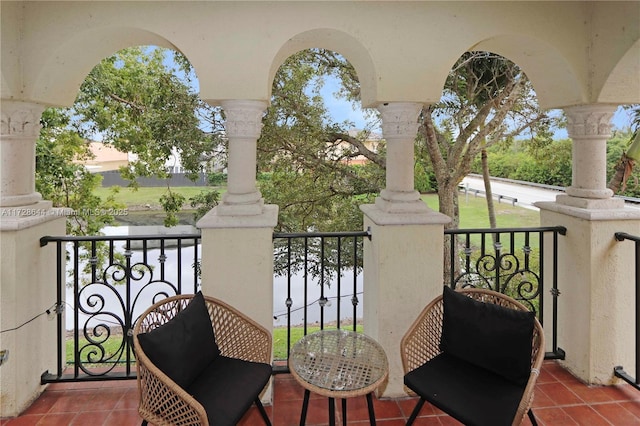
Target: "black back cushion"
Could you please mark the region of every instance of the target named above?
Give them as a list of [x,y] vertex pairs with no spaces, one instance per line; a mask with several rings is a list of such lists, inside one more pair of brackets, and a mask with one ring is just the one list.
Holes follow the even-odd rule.
[[534,318],[534,312],[516,310],[489,303],[479,302],[446,286],[443,293],[443,327],[440,345],[440,349],[444,352],[495,373],[514,383],[522,385],[526,384],[530,375]]
[[199,291],[185,308],[164,324],[149,332],[139,334],[138,339],[140,346],[152,363],[183,388],[188,387],[198,376],[220,353],[216,343],[213,329],[203,294]]

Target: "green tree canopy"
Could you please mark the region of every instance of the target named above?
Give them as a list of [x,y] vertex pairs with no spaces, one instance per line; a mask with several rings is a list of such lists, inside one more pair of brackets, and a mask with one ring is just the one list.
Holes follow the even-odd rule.
[[[100,62],[89,74],[81,86],[77,99],[72,107],[60,110],[59,114],[68,119],[55,123],[60,133],[87,140],[96,138],[120,151],[134,154],[134,160],[120,170],[123,177],[129,180],[134,188],[138,176],[170,177],[165,165],[172,155],[179,156],[183,169],[195,179],[213,158],[223,161],[224,147],[220,109],[212,107],[200,100],[194,86],[195,74],[186,58],[177,52],[155,47],[135,47],[122,50]],[[168,226],[177,224],[177,214],[186,200],[167,186],[167,190],[160,200],[168,214],[164,224]],[[218,198],[216,194],[203,198],[211,202],[216,202]]]
[[[357,134],[349,131],[353,123],[333,123],[319,92],[326,76],[336,77],[343,83],[338,95],[354,103],[359,101],[359,83],[355,71],[345,58],[336,53],[320,49],[309,49],[291,56],[279,69],[274,79],[271,103],[264,118],[264,126],[258,145],[258,168],[260,189],[267,203],[277,203],[280,207],[279,230],[287,231],[360,229],[363,220],[358,205],[371,202],[383,187],[386,163],[384,142],[374,150],[365,145],[370,127]],[[119,150],[136,154],[136,159],[123,173],[131,180],[138,176],[166,176],[165,162],[174,153],[180,155],[184,168],[195,174],[212,158],[219,158],[224,164],[225,142],[223,126],[224,112],[199,100],[195,87],[195,75],[188,62],[182,55],[159,48],[130,48],[104,60],[93,69],[82,86],[75,105],[62,113],[68,118],[65,129],[74,130],[79,137],[88,138],[96,135]],[[422,187],[430,187],[428,181],[435,178],[440,199],[440,210],[457,221],[457,185],[470,170],[474,159],[482,148],[520,134],[525,130],[548,125],[549,119],[537,106],[535,95],[524,73],[514,64],[501,57],[484,52],[471,52],[462,56],[450,73],[441,102],[424,108],[420,116],[420,129],[416,147],[416,173]],[[169,189],[161,201],[170,212],[178,211],[185,201]],[[206,194],[194,202],[202,211],[216,204],[219,196]],[[353,166],[351,160],[362,155],[370,161],[365,165]],[[371,127],[376,125],[377,115],[374,110],[371,114]]]
[[[76,128],[81,136],[88,138],[97,135],[120,151],[133,153],[137,157],[125,171],[127,177],[133,179],[138,176],[166,176],[165,163],[173,154],[179,154],[184,169],[195,174],[202,168],[202,161],[213,156],[220,141],[219,115],[219,110],[212,108],[201,100],[191,85],[195,75],[188,62],[181,54],[162,48],[138,48],[125,49],[102,61],[92,70],[83,83],[73,108]],[[214,125],[210,132],[203,131],[203,122]],[[178,64],[178,68],[171,67],[168,63]]]
[[[306,50],[298,53],[288,58],[278,71],[274,80],[271,104],[264,119],[264,127],[258,143],[259,170],[269,173],[270,177],[259,186],[266,202],[280,205],[279,229],[285,231],[340,231],[361,229],[362,217],[358,205],[364,202],[370,202],[373,196],[380,191],[384,176],[380,171],[380,153],[375,153],[365,147],[364,140],[369,136],[366,132],[356,135],[350,135],[347,128],[351,123],[333,123],[320,93],[324,76],[333,74],[343,78],[354,78],[355,72],[344,58],[334,53],[321,50]],[[361,154],[375,159],[372,165],[353,166],[348,163]],[[355,85],[358,81],[348,80]]]
[[551,119],[545,112],[540,110],[530,83],[526,76],[518,66],[505,58],[486,52],[468,52],[462,55],[449,73],[441,101],[437,104],[423,108],[420,118],[419,136],[416,151],[418,155],[417,161],[431,162],[438,188],[440,211],[454,219],[450,227],[457,228],[459,222],[457,186],[470,171],[474,160],[482,150],[498,142],[512,139],[528,130],[535,134],[540,128],[545,128],[551,124]]
[[97,235],[102,227],[115,223],[113,213],[126,207],[115,202],[112,194],[104,200],[95,195],[94,190],[101,184],[101,176],[89,172],[79,161],[91,158],[92,154],[85,140],[68,127],[70,117],[58,109],[50,108],[44,111],[41,119],[42,127],[36,146],[36,190],[42,194],[43,198],[52,201],[54,207],[69,207],[72,211],[67,221],[67,235]]

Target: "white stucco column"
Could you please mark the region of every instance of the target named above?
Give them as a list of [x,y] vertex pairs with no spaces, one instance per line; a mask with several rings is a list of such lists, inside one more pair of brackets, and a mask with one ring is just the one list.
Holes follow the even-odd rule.
[[261,214],[263,210],[263,201],[262,196],[256,186],[257,142],[262,128],[262,117],[267,105],[266,101],[243,100],[228,100],[221,103],[226,116],[225,129],[229,143],[227,177],[227,191],[222,198],[222,202],[218,207],[218,215],[252,215]]
[[412,103],[390,103],[378,107],[382,113],[383,135],[387,142],[387,183],[374,205],[361,205],[364,216],[364,229],[369,229],[372,237],[364,240],[364,332],[375,338],[384,348],[389,360],[390,373],[388,381],[379,391],[386,397],[404,396],[403,373],[399,349],[401,338],[429,301],[442,292],[443,284],[443,263],[444,225],[450,222],[450,218],[429,208],[414,188],[413,171],[414,156],[413,147],[418,128],[417,117],[422,104]]
[[44,235],[65,235],[65,209],[51,208],[52,202],[41,200],[41,195],[35,191],[35,145],[40,129],[40,117],[45,106],[31,103],[1,100],[0,169],[0,330],[12,330],[0,333],[0,349],[9,351],[8,360],[0,368],[0,413],[4,416],[15,416],[27,407],[41,392],[40,376],[45,370],[54,371],[56,367],[56,322],[48,320],[46,316],[37,316],[56,303],[56,246],[40,247],[39,240]]
[[616,365],[634,365],[634,327],[629,325],[635,320],[633,297],[635,290],[633,270],[634,254],[628,245],[616,241],[614,234],[618,231],[640,236],[640,210],[626,207],[621,199],[612,198],[612,191],[606,188],[606,142],[610,134],[610,120],[615,107],[598,105],[586,105],[567,108],[568,131],[573,140],[573,177],[571,186],[553,202],[539,202],[535,204],[540,210],[542,226],[563,226],[567,228],[567,234],[558,239],[558,288],[560,292],[558,299],[558,344],[566,353],[565,366],[578,377],[590,384],[609,384],[615,382],[613,370]]
[[381,192],[375,203],[380,210],[391,213],[409,213],[422,212],[426,211],[426,205],[421,201],[419,192],[414,189],[414,143],[417,133],[418,125],[417,118],[423,104],[415,103],[394,102],[382,104],[377,107],[381,113],[383,136],[386,142],[387,153],[386,164],[386,187]]
[[[223,197],[222,202],[198,221],[197,227],[201,229],[202,253],[201,268],[203,293],[225,301],[253,319],[269,330],[273,331],[273,264],[274,258],[273,233],[278,217],[278,205],[264,205],[262,197],[256,186],[256,144],[262,128],[262,115],[267,105],[265,101],[239,100],[230,100],[222,102],[226,117],[225,127],[229,141],[229,155],[227,192]],[[264,402],[271,402],[271,387],[261,396]]]
[[566,194],[558,196],[557,201],[563,204],[576,207],[591,209],[600,209],[623,208],[624,200],[612,198],[613,192],[607,188],[606,173],[606,143],[611,134],[611,119],[617,107],[609,105],[580,105],[564,109],[567,119],[567,132],[573,142],[572,147],[572,185],[565,190]]

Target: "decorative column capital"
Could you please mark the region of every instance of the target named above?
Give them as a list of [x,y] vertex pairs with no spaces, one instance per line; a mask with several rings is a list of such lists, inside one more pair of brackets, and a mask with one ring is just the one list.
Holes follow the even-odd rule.
[[380,104],[378,107],[382,117],[382,125],[383,135],[385,139],[408,138],[413,142],[418,130],[419,125],[417,121],[418,117],[423,105],[419,103],[398,102]]
[[40,121],[41,115],[45,108],[43,105],[31,103],[15,101],[2,101],[1,108],[1,118],[0,133],[3,138],[32,138],[35,140],[38,136],[41,128]]
[[414,189],[414,142],[419,127],[418,116],[422,108],[422,104],[406,102],[393,102],[379,105],[377,109],[381,112],[383,137],[387,140],[386,173],[386,187],[381,191],[380,196],[376,198],[375,204],[378,209],[386,213],[394,213],[404,214],[423,213],[429,210],[425,203],[420,198],[420,193]]
[[[35,191],[35,146],[41,128],[40,119],[45,106],[40,104],[9,100],[2,100],[0,106],[0,208],[5,217],[9,215],[15,216],[15,220],[19,221],[21,227],[31,219],[24,218],[22,213],[30,214],[34,212],[41,212],[51,208],[51,201],[42,201],[42,195]],[[28,206],[28,209],[15,208]]]
[[572,147],[572,185],[566,188],[565,193],[557,196],[556,201],[560,204],[576,208],[590,210],[605,210],[620,209],[624,207],[624,200],[612,198],[614,192],[607,188],[606,175],[606,143],[611,134],[611,119],[617,106],[598,104],[568,107],[564,109],[567,120],[567,130],[569,137],[573,140]]
[[225,129],[228,140],[227,191],[222,198],[222,202],[215,208],[217,216],[233,216],[240,217],[260,215],[264,214],[264,201],[260,192],[256,187],[257,141],[262,131],[262,117],[268,105],[267,101],[245,100],[225,100],[221,104],[225,114]]
[[616,109],[616,106],[606,105],[581,105],[563,109],[567,118],[567,130],[569,137],[573,139],[592,138],[608,138],[611,134],[611,119]]
[[262,127],[262,117],[267,107],[267,101],[243,100],[229,100],[221,102],[221,105],[224,110],[225,116],[225,122],[224,124],[227,137],[232,138],[246,138],[257,139],[260,135]]

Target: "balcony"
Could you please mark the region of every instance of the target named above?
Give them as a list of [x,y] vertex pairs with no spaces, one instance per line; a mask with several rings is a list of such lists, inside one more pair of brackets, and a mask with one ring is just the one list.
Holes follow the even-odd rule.
[[[537,384],[533,407],[538,422],[541,426],[548,425],[630,426],[640,424],[640,393],[627,384],[612,386],[586,386],[553,361],[545,361]],[[137,412],[137,392],[135,380],[120,380],[108,382],[65,383],[52,384],[21,416],[1,421],[1,426],[38,425],[139,425],[142,421]],[[274,426],[298,426],[304,391],[289,374],[276,374],[274,378],[273,405],[266,408]],[[381,425],[404,425],[415,404],[415,398],[373,399],[377,423]],[[327,399],[312,395],[307,418],[307,425],[328,425]],[[455,425],[459,423],[426,403],[415,425]],[[361,397],[348,400],[348,425],[368,425],[366,399]],[[254,406],[239,425],[252,426],[263,424]],[[342,423],[342,412],[337,410],[337,422]],[[523,425],[530,424],[527,418]]]
[[[43,381],[50,383],[44,393],[16,418],[2,420],[2,426],[31,424],[73,424],[138,425],[142,421],[137,412],[138,397],[135,378],[135,365],[120,358],[112,362],[115,367],[99,377],[89,377],[94,373],[80,359],[81,348],[75,365],[76,374],[69,374],[68,360],[59,359],[60,374],[43,374]],[[564,234],[564,228],[521,228],[497,230],[461,230],[445,233],[451,236],[456,235],[465,248],[463,275],[451,276],[451,285],[477,285],[483,283],[495,288],[522,287],[512,283],[520,276],[518,283],[531,285],[536,291],[515,295],[527,302],[526,294],[560,294],[556,280],[546,283],[542,280],[522,279],[524,275],[543,277],[542,269],[556,270],[555,248],[546,254],[549,261],[529,265],[530,247],[540,247],[545,234],[555,247]],[[634,425],[640,423],[640,393],[630,384],[607,386],[589,386],[573,376],[555,360],[565,356],[555,341],[548,349],[545,363],[537,385],[533,408],[540,425]],[[59,248],[58,259],[64,259],[64,240],[73,255],[67,262],[75,265],[75,270],[91,277],[92,282],[99,282],[103,273],[93,261],[99,241],[110,247],[106,257],[113,263],[118,259],[117,248],[122,248],[129,273],[121,275],[123,288],[130,288],[132,278],[149,262],[148,269],[171,281],[165,261],[179,253],[189,267],[176,272],[187,280],[177,280],[176,288],[188,293],[199,280],[192,267],[199,259],[199,235],[168,236],[86,237],[82,241],[74,237],[46,237],[41,242],[56,242]],[[351,268],[358,264],[358,251],[369,233],[363,232],[338,236],[330,234],[274,234],[275,246],[276,263],[281,260],[283,270],[292,270],[291,247],[297,245],[304,247],[306,261],[297,267],[305,271],[312,267],[307,265],[311,253],[323,253],[313,264],[321,270],[325,268],[324,258],[345,259]],[[266,408],[275,426],[298,425],[304,391],[286,371],[286,362],[275,360],[274,366],[273,404]],[[377,422],[384,425],[404,424],[416,401],[408,396],[374,399]],[[486,264],[490,256],[515,259],[518,248],[524,247],[524,264],[516,268],[491,272],[488,276],[472,266],[471,258],[486,260],[477,264]],[[347,325],[359,320],[354,297],[361,292],[354,279],[342,284],[344,291],[338,291],[336,299],[354,302],[353,310],[344,309]],[[328,424],[327,399],[312,395],[307,424],[314,425]],[[365,398],[355,398],[348,401],[348,424],[369,424]],[[446,425],[459,423],[428,404],[422,410],[418,425]],[[60,293],[71,283],[70,292],[80,291],[80,274],[73,274],[58,283]],[[336,320],[324,304],[312,302],[321,312],[322,325]],[[78,255],[82,243],[89,254],[89,272],[81,267]],[[256,409],[252,410],[241,424],[248,425],[262,424]],[[556,337],[557,320],[553,314],[547,328],[554,342]],[[542,314],[542,299],[529,297],[528,302]],[[119,322],[127,327],[136,316],[130,313]],[[286,318],[292,315],[292,303],[287,303]],[[287,280],[287,293],[291,299],[291,276]],[[76,323],[73,327],[86,331],[86,324]],[[153,257],[163,259],[158,265],[150,264]],[[621,234],[616,236],[619,240],[635,238]],[[69,339],[62,328],[59,339]],[[482,248],[481,253],[474,253],[471,247]],[[126,291],[133,301],[139,297]],[[318,300],[329,299],[322,292]],[[305,282],[305,287],[318,285]],[[551,304],[547,310],[556,311]],[[338,410],[339,422],[343,413]],[[287,350],[292,342],[288,339]]]
[[[230,139],[230,178],[227,199],[201,221],[203,258],[201,274],[203,290],[231,303],[263,324],[273,325],[273,232],[278,216],[277,206],[265,205],[255,185],[255,154],[262,115],[271,96],[273,71],[288,55],[307,47],[326,47],[345,54],[356,67],[362,86],[362,105],[381,111],[385,138],[388,142],[387,186],[375,204],[360,206],[364,214],[363,229],[371,228],[372,239],[363,242],[366,297],[362,302],[365,328],[382,344],[390,357],[397,357],[398,338],[427,300],[442,289],[443,227],[449,218],[423,208],[413,187],[413,157],[409,147],[416,135],[416,118],[421,108],[439,99],[451,61],[471,47],[506,55],[531,77],[542,109],[563,108],[568,116],[567,132],[573,141],[573,184],[553,202],[539,203],[541,226],[563,226],[568,232],[558,240],[558,269],[545,269],[546,301],[537,306],[545,311],[545,330],[553,330],[557,300],[558,344],[566,354],[564,364],[588,383],[614,383],[614,366],[622,365],[638,378],[637,327],[631,327],[639,303],[632,298],[634,254],[627,242],[616,242],[614,232],[639,233],[640,214],[611,199],[606,186],[606,142],[611,132],[610,119],[616,105],[640,103],[638,2],[620,2],[613,8],[602,2],[559,2],[551,15],[547,4],[534,2],[403,2],[382,2],[373,9],[365,2],[112,2],[2,2],[2,97],[0,227],[2,242],[2,292],[0,348],[11,353],[0,371],[1,407],[4,416],[19,414],[40,391],[41,372],[56,368],[56,359],[63,353],[50,312],[60,313],[55,286],[57,257],[54,245],[36,247],[41,236],[65,234],[64,216],[36,192],[34,152],[40,116],[45,107],[71,105],[88,70],[119,47],[153,44],[180,48],[200,71],[200,98],[223,106]],[[589,418],[569,421],[542,415],[549,403],[561,403],[563,414],[571,415],[576,402],[598,405],[604,400],[591,401],[591,391],[558,392],[558,388],[577,389],[563,377],[562,386],[539,384],[538,411],[541,419],[554,424],[598,424]],[[390,388],[399,397],[403,389],[398,361],[391,365]],[[286,376],[277,375],[274,420],[279,415],[281,383]],[[117,380],[100,386],[133,386],[133,380]],[[550,276],[559,282],[559,293],[549,295]],[[48,398],[63,384],[54,384],[43,394]],[[637,417],[637,400],[625,409]],[[83,391],[95,402],[107,400]],[[128,317],[122,327],[127,328],[135,317]],[[553,343],[547,350],[560,355]]]

